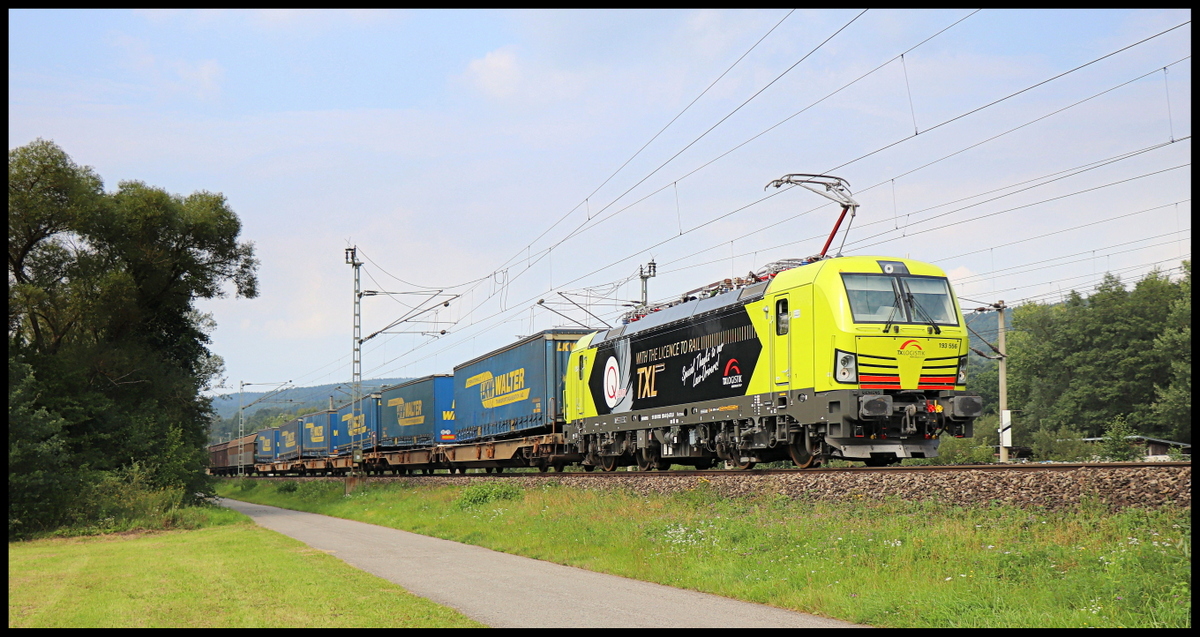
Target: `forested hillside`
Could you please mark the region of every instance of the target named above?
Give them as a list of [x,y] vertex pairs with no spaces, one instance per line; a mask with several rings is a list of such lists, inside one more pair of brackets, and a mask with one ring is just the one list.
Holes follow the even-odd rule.
[[[1141,435],[1190,443],[1190,262],[1185,262],[1184,276],[1174,282],[1154,271],[1129,288],[1111,275],[1087,295],[1074,290],[1061,302],[1052,304],[1030,303],[1006,309],[1006,348],[1008,356],[1008,408],[1014,411],[1016,445],[1031,445],[1035,436],[1058,439],[1101,436],[1119,417]],[[984,397],[984,414],[997,414],[999,398],[999,363],[972,352],[967,389]],[[972,347],[992,357],[997,355],[985,342],[998,345],[998,321],[996,312],[974,313],[964,306]]]

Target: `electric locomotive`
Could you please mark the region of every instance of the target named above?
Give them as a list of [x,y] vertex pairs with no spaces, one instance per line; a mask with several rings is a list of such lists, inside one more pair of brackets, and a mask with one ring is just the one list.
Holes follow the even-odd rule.
[[624,465],[664,469],[675,463],[706,469],[721,460],[731,469],[748,469],[758,462],[790,459],[805,468],[835,457],[881,467],[908,458],[935,458],[941,436],[970,437],[983,400],[965,391],[968,337],[963,316],[944,272],[934,265],[908,259],[868,256],[824,256],[847,213],[858,208],[842,178],[795,174],[771,182],[768,186],[800,186],[839,202],[843,211],[819,256],[776,263],[744,279],[728,280],[687,294],[679,301],[645,311],[620,327],[583,336],[571,352],[564,394],[566,435],[589,463],[610,471]]

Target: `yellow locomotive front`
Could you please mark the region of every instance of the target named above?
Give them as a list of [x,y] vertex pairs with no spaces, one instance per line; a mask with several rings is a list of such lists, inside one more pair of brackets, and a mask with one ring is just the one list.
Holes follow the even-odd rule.
[[[875,465],[897,462],[904,457],[935,457],[941,435],[972,436],[972,421],[981,414],[982,399],[965,391],[968,337],[964,321],[944,272],[935,266],[913,260],[882,257],[844,257],[824,260],[808,275],[788,286],[788,271],[780,274],[779,291],[763,300],[773,303],[774,329],[767,329],[769,339],[780,339],[780,304],[796,297],[801,306],[809,304],[808,281],[811,276],[811,308],[800,307],[785,319],[799,331],[812,330],[812,350],[808,350],[805,335],[771,347],[805,368],[789,385],[790,392],[812,390],[811,396],[799,396],[799,420],[809,425],[809,435],[819,439],[822,455],[862,461]],[[787,376],[788,361],[773,360],[773,383]],[[805,309],[811,319],[804,321]]]

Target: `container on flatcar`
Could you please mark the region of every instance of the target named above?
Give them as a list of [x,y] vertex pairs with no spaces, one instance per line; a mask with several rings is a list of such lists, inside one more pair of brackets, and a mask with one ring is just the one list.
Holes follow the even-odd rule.
[[444,374],[424,377],[398,385],[382,389],[379,404],[379,441],[382,448],[396,448],[431,445],[442,442],[444,436],[453,436],[454,414],[453,376]]
[[228,461],[228,465],[232,470],[233,474],[237,472],[238,467],[251,467],[254,463],[254,459],[256,447],[256,434],[250,434],[230,442],[228,445],[226,454]]
[[331,419],[333,412],[328,410],[305,415],[300,418],[301,440],[301,458],[321,458],[330,455],[332,434]]
[[276,458],[279,461],[285,461],[296,460],[300,458],[301,423],[304,421],[300,418],[296,418],[282,425],[278,429],[278,440]]
[[209,458],[209,473],[213,475],[223,475],[228,465],[228,459],[227,450],[230,443],[227,441],[208,446]]
[[255,443],[254,459],[256,463],[273,463],[276,459],[276,451],[278,446],[279,434],[279,427],[261,430],[256,434]]
[[350,453],[355,447],[370,451],[376,447],[379,436],[378,430],[379,418],[379,394],[371,394],[362,397],[361,401],[353,401],[340,406],[333,416],[332,427],[335,433],[331,442],[330,451],[335,455]]
[[[571,351],[576,341],[592,330],[559,328],[540,332],[455,367],[453,376],[455,413],[454,439],[458,441],[549,431],[562,421],[563,378]],[[448,441],[442,436],[440,441]]]

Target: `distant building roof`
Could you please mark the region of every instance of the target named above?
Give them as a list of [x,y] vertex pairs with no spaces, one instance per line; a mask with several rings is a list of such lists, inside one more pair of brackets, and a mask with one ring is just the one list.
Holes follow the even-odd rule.
[[[1139,440],[1151,442],[1155,442],[1173,446],[1177,446],[1183,448],[1190,448],[1191,444],[1182,442],[1165,440],[1138,435],[1130,435],[1125,437],[1126,440]],[[1089,438],[1084,438],[1081,440],[1088,442],[1096,442],[1104,440],[1106,439],[1103,437],[1093,437]]]

